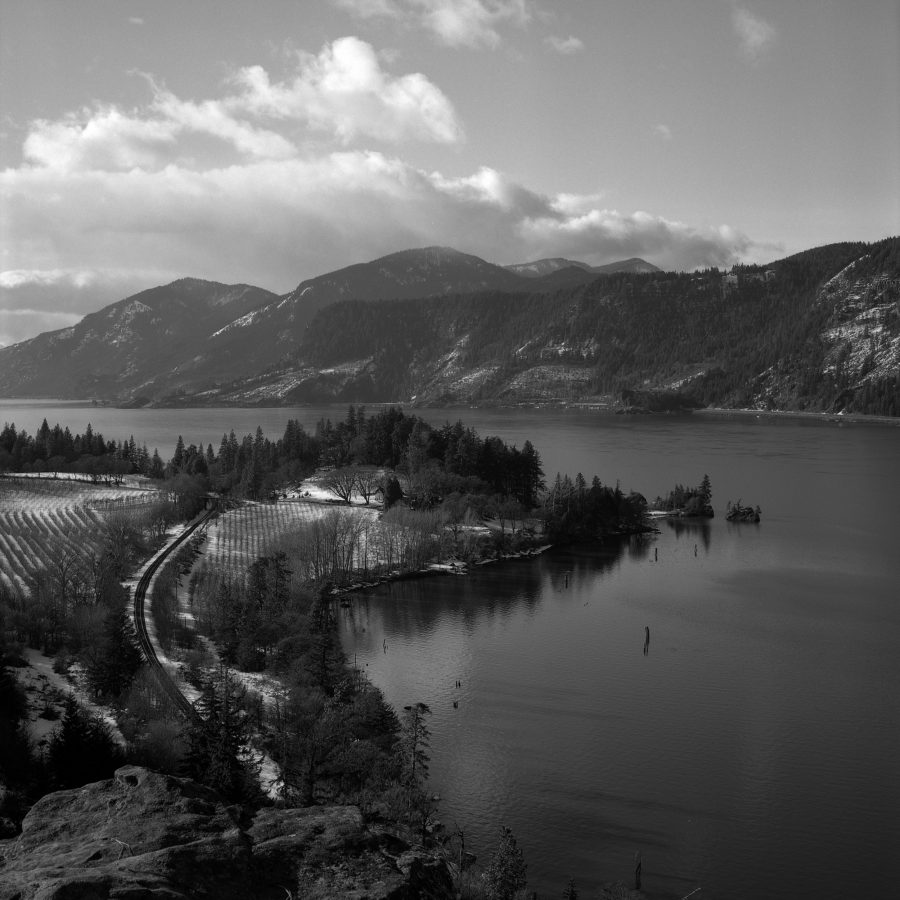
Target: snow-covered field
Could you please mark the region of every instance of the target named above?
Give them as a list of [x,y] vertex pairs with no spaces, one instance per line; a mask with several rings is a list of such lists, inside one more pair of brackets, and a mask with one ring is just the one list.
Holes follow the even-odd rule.
[[27,590],[28,580],[41,571],[56,568],[73,560],[87,560],[99,551],[103,540],[103,522],[106,514],[120,509],[129,510],[143,508],[159,499],[159,492],[133,480],[118,486],[94,484],[87,478],[59,479],[43,476],[16,475],[0,477],[0,585],[16,592]]

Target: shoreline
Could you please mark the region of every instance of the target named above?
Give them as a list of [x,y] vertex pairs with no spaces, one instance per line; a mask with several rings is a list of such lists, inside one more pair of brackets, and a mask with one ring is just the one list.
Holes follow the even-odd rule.
[[341,597],[363,590],[375,588],[398,581],[415,580],[445,575],[462,576],[468,575],[473,567],[508,561],[534,558],[553,548],[553,544],[544,544],[533,548],[502,554],[498,556],[479,559],[470,563],[458,560],[441,563],[433,563],[423,568],[404,572],[398,570],[364,581],[355,581],[349,585],[331,588],[330,594],[334,597]]
[[878,416],[856,413],[842,413],[814,412],[798,410],[759,410],[747,408],[736,408],[704,407],[693,411],[693,415],[716,417],[725,417],[785,419],[794,419],[831,424],[841,424],[845,423],[860,424],[873,424],[900,427],[900,417]]
[[[878,416],[860,413],[852,413],[798,410],[778,410],[718,407],[709,406],[678,412],[647,412],[648,417],[685,418],[692,416],[791,419],[836,424],[846,423],[900,426],[900,417]],[[539,409],[574,410],[614,415],[620,410],[615,403],[605,400],[565,400],[560,398],[501,403],[486,401],[478,403],[442,404],[428,404],[405,400],[365,401],[365,408],[397,407],[421,410],[468,409],[528,410]],[[45,398],[2,397],[0,403],[31,404],[42,406],[58,405],[63,406],[128,410],[223,409],[293,409],[340,405],[340,401],[261,404],[211,403],[154,405],[139,407],[121,405],[114,400]]]

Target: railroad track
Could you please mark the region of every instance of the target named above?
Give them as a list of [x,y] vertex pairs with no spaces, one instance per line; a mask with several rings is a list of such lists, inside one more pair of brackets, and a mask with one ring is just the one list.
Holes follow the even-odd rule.
[[207,522],[214,513],[210,510],[186,528],[184,532],[157,555],[148,566],[135,588],[133,603],[135,628],[140,648],[145,658],[155,673],[162,689],[187,719],[197,719],[198,715],[192,704],[182,692],[175,681],[163,666],[158,657],[149,636],[145,618],[145,599],[151,580],[173,551],[185,543],[196,530]]

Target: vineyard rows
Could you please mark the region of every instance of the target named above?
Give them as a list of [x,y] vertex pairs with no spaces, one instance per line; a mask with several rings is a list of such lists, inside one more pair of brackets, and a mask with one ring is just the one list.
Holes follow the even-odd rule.
[[119,509],[128,510],[140,509],[158,500],[161,494],[136,484],[115,486],[97,485],[85,480],[17,477],[0,477],[0,586],[16,593],[25,592],[30,578],[68,557],[87,560],[101,550],[104,517],[109,513]]
[[67,554],[86,558],[100,550],[103,517],[98,511],[82,506],[56,507],[46,508],[25,507],[13,512],[0,507],[0,584],[16,593],[27,590],[27,580]]
[[201,574],[243,578],[249,566],[273,544],[276,540],[298,524],[312,522],[324,515],[329,508],[321,504],[300,500],[290,500],[274,504],[248,503],[220,515],[207,529],[207,540],[201,565]]
[[2,477],[0,481],[0,512],[9,512],[24,509],[50,509],[65,508],[89,504],[99,508],[114,507],[118,504],[128,508],[153,502],[161,496],[158,491],[142,487],[136,484],[104,485],[93,484],[86,480],[46,479],[19,477]]

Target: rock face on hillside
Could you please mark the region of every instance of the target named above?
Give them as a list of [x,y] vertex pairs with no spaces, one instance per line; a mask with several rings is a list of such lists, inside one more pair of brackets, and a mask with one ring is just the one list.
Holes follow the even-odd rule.
[[250,824],[240,821],[238,807],[229,807],[217,793],[188,780],[161,775],[137,766],[119,768],[113,779],[44,796],[28,814],[19,839],[0,842],[0,900],[84,900],[209,897],[219,900],[297,896],[329,898],[451,898],[451,880],[446,865],[422,852],[388,855],[365,825],[356,807],[319,807],[290,810],[262,809]]

